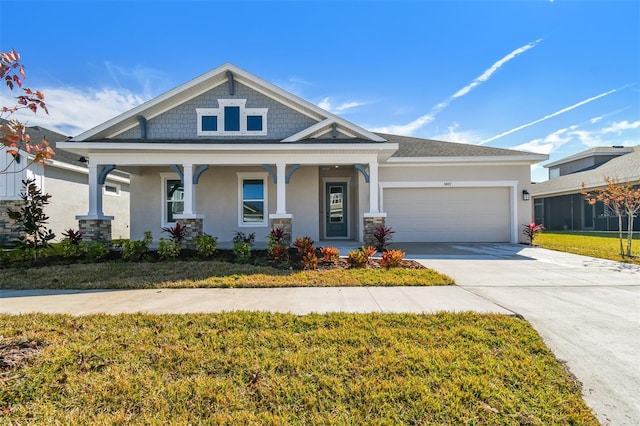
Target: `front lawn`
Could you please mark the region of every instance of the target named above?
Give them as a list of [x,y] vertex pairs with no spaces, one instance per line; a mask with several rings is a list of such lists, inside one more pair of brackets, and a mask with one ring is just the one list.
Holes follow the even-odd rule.
[[[535,237],[535,245],[549,249],[582,255],[631,263],[640,264],[640,233],[634,233],[632,249],[632,253],[636,258],[623,258],[619,255],[620,251],[619,246],[618,232],[610,233],[596,232],[590,233],[584,232],[580,233],[574,232],[546,231]],[[626,231],[625,238],[623,245],[626,251]]]
[[288,314],[235,312],[219,314],[181,315],[102,315],[79,317],[47,315],[0,316],[0,371],[0,423],[15,424],[440,424],[598,425],[596,420],[581,398],[579,387],[526,321],[514,317],[468,313],[427,315],[389,314],[333,314],[297,316]]
[[55,265],[41,267],[0,269],[0,288],[5,289],[117,289],[146,288],[249,287],[352,286],[415,286],[450,285],[454,283],[451,278],[429,269],[406,269],[402,268],[380,269],[341,269],[314,271],[284,270],[266,266],[259,266],[218,261],[187,261],[130,263],[119,261],[110,261],[105,263],[85,264]]

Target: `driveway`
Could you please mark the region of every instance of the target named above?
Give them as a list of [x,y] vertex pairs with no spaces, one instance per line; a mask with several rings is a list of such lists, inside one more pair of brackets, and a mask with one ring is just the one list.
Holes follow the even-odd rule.
[[406,246],[407,250],[424,265],[449,275],[455,279],[459,287],[521,315],[530,322],[559,360],[565,362],[570,371],[582,383],[584,399],[594,411],[603,425],[640,425],[640,267],[626,264],[517,245],[452,245],[453,250],[447,251],[444,247],[421,250],[419,246]]

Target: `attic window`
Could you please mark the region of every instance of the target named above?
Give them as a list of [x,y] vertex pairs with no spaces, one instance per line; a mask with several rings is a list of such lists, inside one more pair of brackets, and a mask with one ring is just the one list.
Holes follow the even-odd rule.
[[197,118],[197,136],[258,136],[267,135],[267,108],[245,108],[246,99],[218,99],[219,108],[196,108]]

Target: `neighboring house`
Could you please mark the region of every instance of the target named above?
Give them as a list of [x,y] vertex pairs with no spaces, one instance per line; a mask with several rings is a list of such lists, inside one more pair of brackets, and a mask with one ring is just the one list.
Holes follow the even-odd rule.
[[[623,184],[640,185],[640,145],[633,147],[624,147],[618,146],[593,148],[545,165],[549,170],[549,180],[532,186],[530,191],[534,204],[534,218],[536,223],[542,223],[547,230],[602,231],[618,231],[618,220],[616,215],[606,209],[602,202],[597,202],[594,206],[587,203],[581,194],[583,181],[588,191],[606,187],[605,178],[609,177]],[[635,217],[634,229],[640,229],[640,219]],[[627,221],[625,217],[623,228],[627,230]]]
[[385,224],[393,229],[395,242],[518,242],[521,224],[531,222],[531,202],[523,200],[523,191],[530,190],[530,165],[549,158],[544,155],[501,149],[373,133],[323,109],[233,65],[225,64],[63,143],[58,146],[89,159],[90,200],[87,214],[79,217],[82,229],[94,230],[101,239],[109,239],[109,220],[103,212],[100,178],[115,169],[131,173],[131,238],[140,240],[147,229],[158,239],[162,228],[180,221],[189,228],[189,238],[204,232],[229,242],[236,231],[255,232],[258,240],[265,239],[271,227],[282,227],[293,237],[308,236],[316,240],[347,240],[371,243],[375,226]]
[[[89,189],[88,182],[88,168],[86,162],[80,161],[80,156],[56,147],[56,141],[66,140],[67,136],[34,125],[26,130],[33,143],[39,143],[43,138],[47,139],[56,153],[51,160],[47,160],[45,165],[39,164],[29,164],[30,156],[22,151],[16,160],[5,150],[0,150],[0,170],[5,171],[0,174],[0,246],[12,246],[19,236],[13,220],[9,219],[7,209],[17,210],[21,203],[20,193],[23,189],[22,181],[30,178],[34,179],[43,192],[51,195],[50,204],[46,206],[44,211],[49,217],[48,226],[56,235],[57,240],[63,239],[62,233],[69,228],[78,229],[78,223],[75,217],[77,211],[87,209]],[[121,172],[109,176],[102,188],[105,201],[104,207],[107,212],[117,216],[113,223],[113,237],[129,238],[129,176]]]

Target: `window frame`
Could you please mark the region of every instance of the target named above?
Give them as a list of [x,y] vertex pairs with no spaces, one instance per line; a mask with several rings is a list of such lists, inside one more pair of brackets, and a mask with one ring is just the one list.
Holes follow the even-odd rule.
[[[238,179],[238,227],[249,228],[264,227],[268,226],[269,215],[268,204],[268,180],[269,174],[266,172],[236,172]],[[263,200],[262,198],[264,216],[262,222],[244,222],[243,210],[244,212],[243,183],[246,180],[262,180],[263,186]]]
[[[176,222],[168,222],[168,204],[170,201],[167,196],[167,185],[168,181],[176,180],[179,181],[181,180],[178,174],[174,173],[161,173],[161,198],[162,202],[161,211],[161,226],[163,227],[172,226],[176,224]],[[184,210],[184,199],[182,200],[183,206],[183,212]],[[184,183],[183,185],[183,192],[184,190]]]
[[[246,108],[247,99],[218,99],[218,108],[196,108],[197,122],[197,136],[267,136],[267,120],[268,108]],[[225,127],[225,107],[239,107],[239,118],[240,122],[238,131],[227,131]],[[202,121],[204,117],[213,117],[217,117],[217,130],[203,130]],[[258,116],[262,117],[262,130],[248,130],[248,117],[253,117]]]

